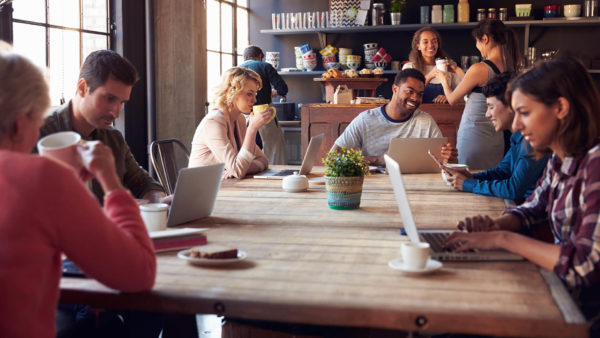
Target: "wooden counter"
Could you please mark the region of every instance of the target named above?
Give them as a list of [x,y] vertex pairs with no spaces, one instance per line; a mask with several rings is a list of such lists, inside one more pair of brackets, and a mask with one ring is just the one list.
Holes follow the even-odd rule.
[[[321,159],[325,154],[333,145],[338,136],[343,132],[348,124],[361,112],[379,105],[344,105],[322,104],[309,104],[302,106],[301,115],[302,154],[305,154],[310,138],[321,133],[325,134],[323,142],[315,163],[321,165]],[[418,108],[428,113],[433,117],[441,130],[443,135],[448,138],[449,142],[456,146],[457,133],[464,106],[464,104],[449,105],[447,104],[423,104]]]

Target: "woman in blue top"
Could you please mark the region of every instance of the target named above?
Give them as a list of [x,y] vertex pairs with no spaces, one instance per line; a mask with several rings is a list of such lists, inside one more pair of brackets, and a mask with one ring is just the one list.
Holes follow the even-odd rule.
[[[464,171],[450,170],[451,175],[447,179],[453,187],[458,190],[499,197],[514,200],[518,204],[522,203],[534,190],[537,181],[542,174],[548,159],[547,154],[536,160],[531,153],[531,148],[518,130],[511,135],[511,146],[504,158],[496,167],[480,173],[472,174]],[[502,73],[491,80],[483,89],[483,94],[486,98],[487,110],[485,117],[491,121],[496,132],[504,130],[510,130],[514,116],[514,112],[507,103],[505,95],[507,84],[512,76],[512,73]]]

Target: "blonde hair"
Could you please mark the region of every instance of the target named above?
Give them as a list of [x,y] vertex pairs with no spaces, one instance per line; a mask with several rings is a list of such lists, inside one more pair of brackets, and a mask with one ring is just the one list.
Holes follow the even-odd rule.
[[259,91],[262,86],[262,81],[259,74],[249,68],[239,67],[232,67],[223,74],[220,84],[215,87],[215,97],[212,103],[214,106],[224,111],[229,111],[233,106],[233,101],[236,96],[241,93],[247,80],[253,80],[257,82]]
[[0,77],[3,81],[0,81],[0,140],[4,140],[8,137],[12,137],[12,130],[15,123],[18,118],[40,112],[44,112],[48,107],[50,103],[49,90],[47,81],[44,72],[25,57],[14,52],[9,44],[0,40]]

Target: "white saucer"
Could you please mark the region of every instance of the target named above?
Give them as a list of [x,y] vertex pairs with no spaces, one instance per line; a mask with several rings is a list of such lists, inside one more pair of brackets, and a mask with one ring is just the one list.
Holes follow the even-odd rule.
[[397,258],[388,262],[388,266],[393,269],[401,271],[408,274],[427,274],[442,268],[443,264],[438,261],[433,259],[429,259],[424,269],[413,269],[406,266],[401,258]]
[[186,249],[188,250],[183,250],[178,253],[177,257],[184,260],[193,265],[204,266],[220,266],[232,264],[243,260],[247,258],[246,251],[238,250],[237,258],[203,258],[189,257],[191,249]]

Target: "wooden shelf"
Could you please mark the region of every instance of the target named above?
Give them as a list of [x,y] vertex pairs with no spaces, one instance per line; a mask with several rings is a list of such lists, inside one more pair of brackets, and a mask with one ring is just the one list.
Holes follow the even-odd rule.
[[[277,73],[281,76],[309,76],[307,75],[316,76],[314,75],[320,76],[327,71],[325,70],[317,70],[315,71],[305,71],[285,72],[279,72]],[[397,74],[398,70],[384,70],[383,73],[385,75],[393,75]],[[357,70],[357,74],[358,72],[360,70]]]

